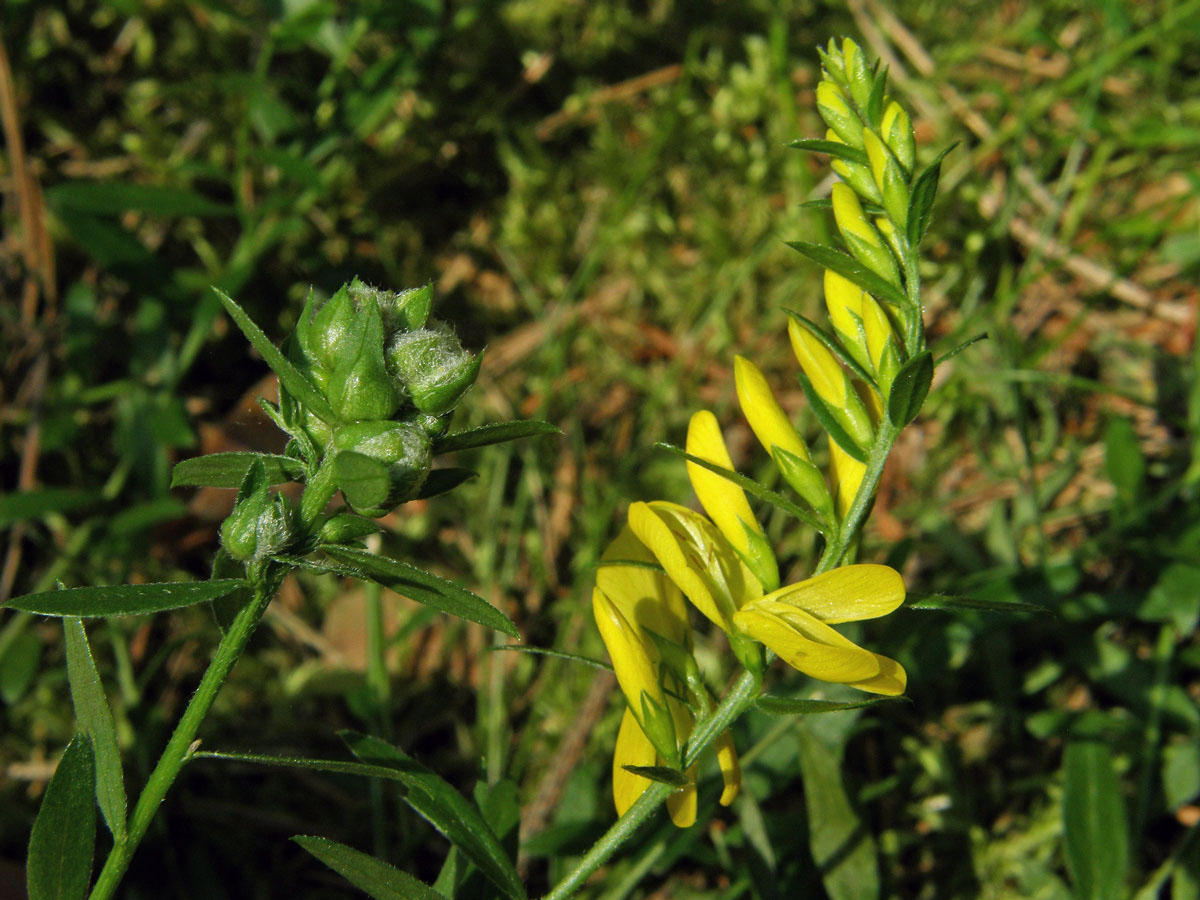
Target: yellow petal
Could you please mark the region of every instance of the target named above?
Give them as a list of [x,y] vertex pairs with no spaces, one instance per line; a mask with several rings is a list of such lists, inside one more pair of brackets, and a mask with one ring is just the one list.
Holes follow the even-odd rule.
[[863,128],[863,135],[864,144],[873,176],[877,185],[882,191],[884,180],[884,175],[888,157],[883,143],[875,133],[868,128]]
[[864,291],[854,283],[833,271],[826,268],[824,275],[824,295],[831,321],[838,332],[857,343],[860,339],[859,325],[855,317],[861,319],[862,315]]
[[885,311],[870,295],[864,293],[862,301],[862,315],[864,331],[867,339],[867,345],[870,358],[877,371],[879,367],[887,340],[895,334]]
[[843,517],[852,504],[866,472],[866,465],[847,454],[836,441],[829,440],[831,477],[836,496],[838,514]]
[[603,641],[608,651],[620,686],[630,707],[640,711],[642,694],[646,693],[660,705],[665,702],[649,652],[637,630],[603,591],[598,588],[593,590],[593,613]]
[[724,787],[719,800],[721,805],[728,806],[735,800],[740,790],[742,779],[742,775],[737,752],[729,731],[725,731],[718,736],[715,742],[718,764],[723,777]]
[[836,224],[843,233],[852,234],[873,246],[883,249],[882,243],[877,232],[873,229],[866,219],[859,201],[853,190],[847,184],[835,183],[830,191]]
[[742,411],[759,441],[770,454],[775,445],[806,462],[812,462],[807,448],[787,415],[778,404],[761,371],[752,361],[736,355],[734,370],[737,395]]
[[862,682],[879,675],[880,665],[872,653],[858,646],[814,617],[787,604],[760,600],[749,604],[735,615],[734,622],[739,629],[770,648],[791,666],[817,679],[837,683]]
[[686,828],[695,823],[697,810],[697,789],[696,785],[697,771],[697,766],[693,765],[684,773],[689,781],[688,785],[668,796],[666,803],[671,820],[677,827]]
[[888,614],[900,606],[905,596],[905,586],[899,573],[887,566],[872,564],[857,564],[838,568],[806,580],[782,588],[763,597],[761,602],[771,601],[784,603],[802,610],[828,625],[874,618]]
[[845,100],[841,90],[831,82],[821,81],[817,87],[817,101],[819,105],[824,106],[844,117],[850,117],[852,114]]
[[847,400],[845,388],[846,382],[842,368],[829,349],[795,318],[790,318],[788,328],[791,345],[798,362],[819,396],[834,409],[845,408]]
[[[762,530],[754,515],[742,489],[729,480],[689,461],[687,467],[690,481],[702,507],[724,536],[736,549],[748,554],[750,549],[746,528],[762,535]],[[686,449],[688,453],[729,470],[735,469],[723,439],[716,417],[709,411],[700,410],[691,417],[687,435]]]
[[614,752],[612,773],[614,802],[618,816],[623,815],[652,783],[649,779],[626,771],[622,766],[654,766],[657,761],[657,754],[652,744],[644,734],[630,710],[626,708],[621,721]]
[[[692,646],[686,606],[679,590],[666,575],[644,565],[603,565],[612,561],[655,564],[655,558],[626,525],[601,556],[601,566],[597,569],[596,585],[632,625],[640,629],[648,629],[688,649]],[[648,647],[652,661],[657,662],[657,652],[651,642]]]
[[882,655],[874,654],[880,666],[879,674],[871,678],[856,682],[850,682],[849,686],[865,691],[892,696],[902,695],[906,688],[906,672],[898,662]]
[[701,514],[676,504],[657,501],[650,504],[639,502],[630,505],[628,517],[631,530],[655,557],[688,600],[708,618],[727,632],[732,630],[732,615],[745,600],[762,595],[761,585],[714,525]]

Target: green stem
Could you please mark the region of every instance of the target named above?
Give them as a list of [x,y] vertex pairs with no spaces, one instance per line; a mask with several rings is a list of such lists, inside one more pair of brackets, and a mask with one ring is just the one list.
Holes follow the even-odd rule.
[[884,466],[900,430],[885,419],[881,424],[869,454],[866,470],[853,502],[834,537],[827,545],[814,571],[814,575],[822,574],[838,566],[861,529],[863,523],[869,512]]
[[186,762],[190,759],[198,729],[211,708],[224,681],[243,650],[274,595],[280,580],[278,576],[269,574],[254,586],[253,598],[237,615],[218,646],[214,656],[139,797],[130,821],[126,838],[114,845],[90,894],[90,900],[107,900],[113,896],[139,844],[171,786]]
[[[654,781],[638,799],[591,848],[575,868],[546,895],[544,900],[564,900],[572,895],[633,833],[666,799],[672,792],[671,786]],[[690,766],[732,722],[738,718],[756,700],[761,684],[750,672],[744,672],[711,715],[697,723],[689,739],[684,758],[684,767]]]

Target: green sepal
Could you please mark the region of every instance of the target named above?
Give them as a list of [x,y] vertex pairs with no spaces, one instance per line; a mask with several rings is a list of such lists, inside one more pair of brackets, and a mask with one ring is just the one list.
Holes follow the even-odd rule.
[[856,460],[865,464],[868,459],[868,452],[851,438],[828,406],[816,391],[805,373],[799,372],[798,377],[810,406],[818,420],[829,436],[833,440],[849,455]]
[[[888,76],[888,67],[877,63],[870,90],[864,107],[864,111],[867,122],[872,129],[878,132],[881,126]],[[858,56],[862,56],[861,50]]]
[[907,217],[907,241],[909,246],[915,250],[927,231],[932,207],[937,191],[941,164],[946,155],[958,145],[956,141],[944,149],[915,179],[912,186]]
[[353,333],[355,325],[355,309],[348,286],[344,285],[311,315],[311,324],[307,330],[304,348],[312,361],[329,372],[333,372],[347,353],[353,353],[357,342]]
[[639,722],[643,732],[655,748],[659,756],[670,765],[679,768],[680,758],[672,716],[666,706],[657,702],[644,690],[640,696],[641,712]]
[[735,551],[760,583],[764,594],[776,590],[780,585],[780,579],[777,560],[770,544],[761,532],[751,527],[744,521],[739,519],[748,542],[749,550],[744,553],[735,547]]
[[818,112],[826,123],[838,136],[847,145],[857,149],[863,149],[863,143],[861,134],[862,122],[854,112],[852,103],[842,88],[833,82],[826,82],[837,91],[847,110],[846,114],[830,106],[817,101]]
[[319,541],[330,544],[340,544],[357,540],[380,531],[381,527],[374,520],[351,514],[340,514],[331,517],[323,523],[318,535]]
[[830,38],[828,46],[825,50],[818,46],[817,50],[824,72],[829,79],[844,86],[846,82],[846,76],[840,53],[833,38]]
[[687,787],[691,782],[683,773],[676,769],[665,766],[645,766],[623,765],[622,768],[626,771],[652,781],[663,783],[675,788],[680,789]]
[[927,349],[911,358],[900,370],[895,377],[889,393],[887,407],[889,419],[896,427],[905,427],[916,418],[927,396],[931,385],[934,368],[932,354]]
[[861,111],[866,112],[869,106],[870,99],[876,80],[867,65],[865,55],[860,47],[847,39],[845,43],[854,46],[857,51],[853,55],[853,61],[847,60],[844,51],[841,56],[845,71],[848,88],[851,96]]
[[896,376],[902,367],[904,355],[903,350],[899,345],[894,337],[889,336],[885,344],[877,369],[878,383],[881,396],[889,396]]
[[880,245],[875,245],[851,232],[843,230],[841,234],[853,256],[871,271],[899,291],[902,284],[896,258],[880,236]]
[[834,521],[832,500],[825,477],[815,465],[776,445],[771,447],[771,457],[784,479],[823,519],[822,526],[818,529],[824,534],[828,522]]
[[433,300],[433,285],[430,283],[418,288],[411,289],[400,293],[396,298],[395,305],[396,314],[406,330],[413,331],[424,327],[431,312]]
[[854,163],[849,163],[842,160],[834,160],[831,164],[833,171],[838,175],[851,187],[861,200],[865,200],[882,208],[883,199],[879,189],[868,166]]
[[[888,216],[900,235],[907,237],[907,222],[911,197],[909,186],[899,163],[892,155],[890,148],[888,148],[888,157],[884,167],[882,184],[877,185]],[[882,145],[887,148],[886,142]]]

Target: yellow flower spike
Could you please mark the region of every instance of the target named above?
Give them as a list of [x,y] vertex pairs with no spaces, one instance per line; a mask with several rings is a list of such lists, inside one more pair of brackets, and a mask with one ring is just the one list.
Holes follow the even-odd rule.
[[801,609],[829,625],[876,618],[891,613],[903,603],[906,593],[903,580],[897,571],[887,566],[875,564],[857,564],[838,568],[777,590],[754,602],[778,602]]
[[759,600],[748,604],[736,613],[734,621],[739,630],[767,646],[789,665],[814,678],[834,683],[850,683],[867,681],[880,675],[880,665],[874,654],[860,647],[810,614],[788,604]]
[[718,763],[724,782],[724,787],[719,799],[721,806],[730,806],[739,794],[742,782],[742,774],[737,752],[729,731],[724,731],[716,738],[715,745]]
[[805,462],[811,463],[811,457],[806,445],[777,401],[760,369],[751,361],[739,355],[734,360],[735,387],[741,409],[756,436],[764,448],[771,454],[774,447],[778,447],[798,457]]
[[866,465],[852,457],[842,449],[836,441],[829,440],[831,478],[838,515],[844,516],[852,504],[865,475]]
[[847,399],[843,369],[829,349],[796,319],[789,316],[788,330],[790,342],[795,356],[805,374],[809,379],[820,398],[833,409],[841,409],[845,407]]
[[636,502],[630,506],[628,516],[630,529],[653,555],[674,583],[697,609],[725,632],[732,632],[732,614],[748,599],[762,595],[761,584],[716,526],[699,513],[676,504],[657,500],[653,503]]

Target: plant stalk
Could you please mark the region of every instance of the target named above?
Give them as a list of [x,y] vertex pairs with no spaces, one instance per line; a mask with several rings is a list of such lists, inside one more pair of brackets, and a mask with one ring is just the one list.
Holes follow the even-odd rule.
[[131,818],[125,840],[114,844],[89,896],[91,900],[108,900],[113,897],[135,851],[172,784],[193,752],[193,743],[200,726],[213,704],[225,679],[241,654],[274,595],[281,579],[278,574],[270,573],[254,586],[253,598],[237,615],[222,639],[206,671],[139,797]]

